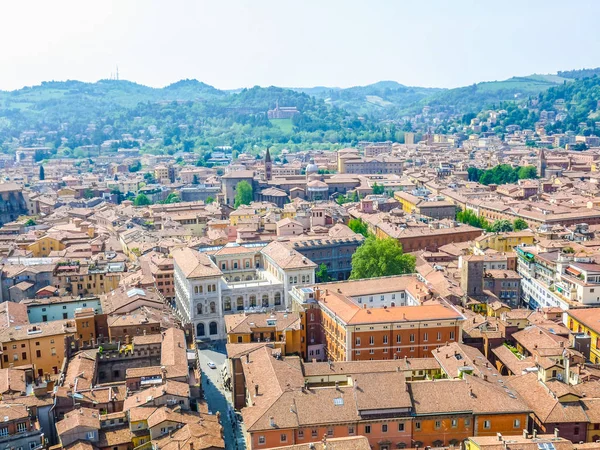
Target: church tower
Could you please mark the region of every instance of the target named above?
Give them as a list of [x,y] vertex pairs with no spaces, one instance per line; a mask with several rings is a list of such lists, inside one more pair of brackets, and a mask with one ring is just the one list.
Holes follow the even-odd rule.
[[272,177],[272,163],[269,148],[267,148],[265,156],[264,165],[265,163],[265,180],[270,181]]
[[543,147],[539,152],[537,174],[539,178],[545,178],[546,174],[546,169],[547,163]]

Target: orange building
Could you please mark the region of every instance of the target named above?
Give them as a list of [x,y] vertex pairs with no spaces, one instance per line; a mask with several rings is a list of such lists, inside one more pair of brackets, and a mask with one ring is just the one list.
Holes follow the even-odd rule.
[[[239,346],[245,355],[237,354],[241,374],[239,381],[246,385],[242,395],[235,395],[237,406],[241,406],[250,450],[267,449],[318,442],[325,436],[328,440],[356,436],[366,436],[372,449],[385,450],[413,447],[460,445],[463,440],[471,436],[512,435],[520,434],[527,425],[529,408],[519,396],[507,390],[496,380],[465,374],[462,379],[442,380],[417,380],[411,368],[411,360],[304,363],[296,357],[273,357],[272,350],[264,344],[229,344],[228,352]],[[435,362],[431,357],[415,363],[428,360]],[[242,391],[234,386],[234,392]]]
[[323,284],[315,287],[315,296],[322,314],[321,322],[323,339],[327,358],[336,361],[373,360],[395,359],[407,357],[418,358],[430,356],[434,349],[449,342],[460,341],[464,317],[452,305],[432,302],[423,306],[422,302],[431,298],[431,294],[425,285],[414,276],[410,275]]

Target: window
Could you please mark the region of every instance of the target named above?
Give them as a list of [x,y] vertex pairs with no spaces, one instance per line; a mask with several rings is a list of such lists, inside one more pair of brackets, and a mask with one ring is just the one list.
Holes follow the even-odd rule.
[[54,356],[56,355],[56,349],[57,348],[53,347],[51,349],[51,355]]
[[20,432],[25,432],[27,430],[27,426],[25,422],[21,422],[23,423],[17,423],[17,431]]
[[401,336],[399,333],[396,337],[396,343],[401,343]]
[[365,425],[365,434],[370,434],[371,432],[371,426],[369,425]]
[[260,435],[258,438],[258,443],[261,444],[265,444],[266,440],[264,435]]
[[436,419],[434,426],[435,424],[435,429],[440,429],[441,427],[441,421],[437,420]]
[[374,345],[374,336],[370,336],[369,341],[370,345]]
[[299,439],[303,439],[304,437],[304,431],[302,430],[298,430],[298,437]]
[[36,350],[36,356],[37,358],[41,358],[41,352],[40,350]]
[[423,336],[424,343],[425,342],[429,341],[428,340],[428,333],[424,333]]
[[36,442],[30,442],[29,445],[30,446],[30,450],[32,450],[39,446],[38,445]]
[[2,428],[0,428],[0,436],[7,436],[8,434],[8,428],[6,427]]
[[314,438],[318,436],[318,430],[316,429],[312,429],[311,432],[311,437]]
[[361,338],[359,337],[357,337],[355,341],[355,345],[358,346],[362,345],[361,344]]
[[520,428],[520,421],[519,419],[515,419],[513,423],[513,428],[518,429]]
[[329,437],[333,437],[334,435],[334,431],[333,427],[328,427],[327,432],[327,436]]
[[398,423],[398,430],[399,432],[403,432],[405,429],[405,424],[403,423]]
[[579,432],[580,430],[578,426],[575,426],[574,429],[574,435],[579,435]]
[[13,360],[16,361],[18,361],[18,354],[14,354],[13,356]]
[[388,337],[389,336],[385,335],[383,337],[383,344],[388,344]]
[[458,425],[458,419],[452,419],[451,422],[451,426],[452,428],[456,428]]
[[437,332],[437,341],[441,341],[442,336],[441,332]]
[[420,432],[421,428],[421,423],[420,421],[416,421],[414,425],[415,425],[415,430],[419,430]]
[[490,429],[491,427],[491,421],[487,420],[484,420],[484,421],[483,425],[484,429]]
[[470,425],[470,418],[466,418],[465,417],[464,422],[465,427],[469,427]]
[[455,339],[455,335],[454,331],[451,331],[450,334],[450,340],[454,340]]
[[415,336],[414,334],[410,334],[410,342],[415,342]]
[[27,359],[27,354],[26,352],[22,352],[22,359],[25,360]]
[[92,440],[95,438],[95,432],[93,431],[89,431],[91,432],[87,432],[86,437],[87,439]]
[[355,432],[354,427],[355,426],[348,426],[348,434],[350,435],[354,435]]
[[280,441],[283,442],[287,442],[287,434],[283,433],[280,436]]
[[381,429],[382,433],[386,433],[388,430],[388,425],[386,424],[382,424]]

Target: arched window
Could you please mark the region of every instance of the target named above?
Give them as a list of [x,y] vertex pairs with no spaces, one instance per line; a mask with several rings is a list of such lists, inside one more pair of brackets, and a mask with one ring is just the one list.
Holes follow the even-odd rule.
[[214,322],[210,322],[209,327],[209,333],[211,336],[214,335],[218,334],[218,328],[217,323],[213,321]]
[[301,280],[302,283],[305,283],[306,282],[305,275],[302,275]]
[[269,299],[267,294],[263,294],[262,299],[262,307],[268,307],[269,305]]
[[276,292],[274,296],[274,303],[277,307],[277,305],[281,305],[281,294],[280,292]]
[[197,313],[198,315],[202,315],[203,313],[203,308],[202,304],[197,304]]
[[199,287],[199,293],[202,294],[203,292],[203,287],[201,284]]
[[244,304],[243,297],[238,297],[236,302],[237,310],[239,311],[244,309]]
[[231,311],[231,298],[229,297],[225,297],[224,302],[224,310],[227,311]]
[[239,278],[241,277],[237,276],[234,278],[234,282],[238,282],[242,280]]
[[247,275],[246,277],[246,281],[250,281],[252,280],[252,276],[251,275]]
[[198,323],[197,328],[197,337],[201,337],[205,336],[205,327],[204,323]]
[[238,269],[238,263],[236,262],[235,261],[233,265],[234,269]]
[[215,302],[211,302],[210,305],[210,311],[212,314],[216,313],[216,304]]
[[255,307],[257,306],[257,302],[256,297],[255,295],[252,295],[249,297],[250,307]]
[[250,267],[250,261],[246,261],[245,263],[245,267],[248,268]]
[[197,294],[199,293],[199,288],[200,287],[196,286],[194,288],[194,293]]
[[292,284],[293,282],[293,278],[291,275],[289,278],[289,283]]
[[298,280],[297,276],[294,276],[294,284],[297,284],[298,281],[296,280]]

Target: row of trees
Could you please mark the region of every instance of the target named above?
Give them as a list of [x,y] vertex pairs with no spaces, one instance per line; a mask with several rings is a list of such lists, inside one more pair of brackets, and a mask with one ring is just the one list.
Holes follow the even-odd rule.
[[457,212],[457,221],[479,228],[481,228],[489,232],[506,232],[523,230],[528,228],[528,224],[523,219],[519,218],[516,219],[512,222],[508,220],[497,220],[490,224],[490,222],[484,218],[478,216],[471,210]]
[[494,167],[494,168],[485,170],[472,167],[468,168],[468,179],[485,185],[494,184],[503,184],[514,183],[521,179],[532,179],[537,178],[537,169],[533,166],[513,167],[507,164],[503,164]]

